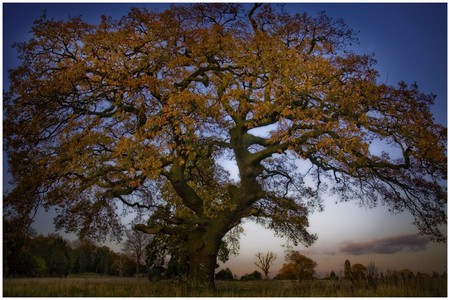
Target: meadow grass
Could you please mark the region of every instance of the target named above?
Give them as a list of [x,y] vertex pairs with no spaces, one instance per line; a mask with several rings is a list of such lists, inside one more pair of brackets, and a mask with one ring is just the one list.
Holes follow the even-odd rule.
[[413,297],[432,297],[436,296],[447,297],[447,280],[443,278],[425,278],[403,283],[380,283],[376,286],[367,286],[363,284],[355,284],[345,281],[314,280],[310,281],[277,281],[273,280],[265,281],[216,281],[217,291],[215,295],[199,291],[194,291],[177,282],[151,282],[144,278],[94,277],[85,276],[77,278],[37,278],[3,279],[3,297],[10,297],[137,297],[178,297],[201,296],[232,297]]

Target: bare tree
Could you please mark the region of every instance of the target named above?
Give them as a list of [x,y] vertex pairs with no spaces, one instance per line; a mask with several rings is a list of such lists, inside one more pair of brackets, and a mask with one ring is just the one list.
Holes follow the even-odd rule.
[[112,265],[112,269],[116,271],[118,273],[120,277],[123,277],[125,273],[126,269],[126,260],[123,255],[119,255],[119,257],[114,261]]
[[257,260],[255,264],[258,268],[262,270],[265,276],[265,279],[268,279],[269,270],[271,266],[277,257],[276,254],[270,251],[266,251],[268,252],[264,255],[261,251],[256,254]]
[[371,287],[375,287],[377,286],[378,276],[378,269],[373,261],[370,261],[369,265],[366,266],[367,276],[368,282]]
[[135,261],[136,265],[136,273],[140,273],[140,267],[143,263],[146,245],[151,241],[151,236],[147,234],[140,231],[134,230],[126,230],[125,232],[126,236],[126,240],[124,245],[123,250],[127,255]]

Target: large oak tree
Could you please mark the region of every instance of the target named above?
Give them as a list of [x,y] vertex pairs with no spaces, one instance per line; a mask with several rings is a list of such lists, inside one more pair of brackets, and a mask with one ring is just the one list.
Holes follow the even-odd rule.
[[[410,211],[420,231],[438,240],[445,239],[438,226],[446,222],[446,129],[434,122],[430,110],[434,97],[420,92],[417,86],[401,83],[396,87],[378,83],[373,57],[354,53],[348,49],[355,36],[342,20],[330,18],[324,14],[313,17],[306,14],[293,15],[276,11],[269,5],[241,6],[237,4],[196,4],[173,6],[163,13],[134,8],[119,21],[104,16],[98,24],[88,24],[78,17],[63,21],[43,17],[34,23],[31,40],[16,45],[23,63],[9,73],[10,89],[5,94],[4,130],[10,170],[15,186],[3,202],[9,213],[28,217],[36,206],[58,206],[57,225],[84,236],[114,234],[121,229],[121,209],[138,210],[148,216],[148,222],[134,227],[149,234],[166,235],[185,251],[189,278],[213,288],[215,262],[224,237],[245,218],[252,218],[296,242],[310,245],[317,238],[308,232],[308,212],[327,191],[345,200],[354,199],[370,204],[384,204],[396,211]],[[233,161],[238,170],[237,181],[228,173],[221,162]],[[378,153],[373,145],[387,145],[396,151]]]

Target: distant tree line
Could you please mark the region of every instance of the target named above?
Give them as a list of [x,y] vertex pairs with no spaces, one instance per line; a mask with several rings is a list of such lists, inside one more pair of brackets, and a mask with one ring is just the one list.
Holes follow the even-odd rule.
[[[359,285],[363,285],[367,288],[373,288],[382,283],[387,283],[397,285],[401,285],[405,283],[426,278],[430,278],[447,277],[447,273],[437,274],[439,273],[433,271],[431,275],[426,273],[420,272],[415,273],[408,269],[397,270],[393,269],[388,269],[383,272],[378,270],[373,261],[372,261],[366,266],[359,263],[351,264],[349,260],[346,260],[344,264],[344,271],[343,276],[341,279],[350,281],[354,284]],[[325,278],[327,279],[339,279],[335,274],[333,278],[331,272],[330,275]]]
[[[188,273],[188,267],[185,254],[182,250],[170,244],[176,241],[168,239],[162,241],[157,238],[148,239],[137,232],[128,231],[124,245],[124,253],[116,253],[106,246],[99,246],[95,242],[88,240],[70,242],[55,234],[45,235],[38,235],[32,230],[18,230],[18,228],[24,228],[10,220],[3,220],[3,277],[64,277],[71,274],[84,273],[93,273],[101,275],[132,276],[136,274],[141,275],[144,269],[150,280],[173,280],[183,279]],[[435,277],[446,277],[447,273],[439,274],[434,271],[431,275],[419,272],[415,274],[408,269],[380,272],[372,261],[366,266],[359,263],[352,264],[347,259],[344,264],[344,270],[338,275],[333,270],[323,279],[330,280],[346,280],[354,284],[363,284],[367,287],[375,287],[380,283],[389,283],[400,284],[411,280]],[[288,280],[310,280],[315,279],[316,262],[297,251],[290,250],[286,252],[286,262],[273,279]],[[268,250],[266,254],[258,252],[255,265],[263,271],[265,279],[268,279],[269,268],[277,256]],[[215,273],[215,280],[233,280],[239,278],[227,267]],[[263,280],[263,274],[257,271],[241,276],[240,280]],[[225,262],[227,258],[225,254],[218,259]]]
[[3,277],[64,277],[76,273],[93,273],[104,275],[132,276],[137,269],[135,261],[128,255],[116,253],[106,246],[98,246],[93,242],[88,240],[71,242],[58,235],[52,234],[45,236],[36,234],[32,232],[20,232],[12,229],[11,224],[7,224],[3,228],[4,232],[3,247]]
[[[352,285],[363,286],[366,288],[374,288],[379,284],[389,284],[400,285],[417,281],[426,278],[447,278],[447,273],[438,274],[436,271],[429,274],[421,272],[414,273],[408,269],[397,270],[393,269],[388,269],[383,272],[378,269],[372,260],[366,267],[360,263],[351,264],[347,259],[344,264],[344,271],[340,270],[339,277],[333,270],[321,279],[324,280],[338,280],[351,282]],[[286,261],[273,280],[314,280],[319,279],[315,276],[315,270],[317,263],[311,259],[301,254],[300,251],[288,250],[285,257]],[[234,280],[238,278],[228,267],[217,272],[215,276],[215,280]],[[261,272],[255,271],[252,273],[248,273],[240,277],[241,281],[254,280],[263,280]],[[260,261],[273,256],[269,251],[264,255],[260,252],[256,255],[257,259],[256,266],[260,265]],[[265,273],[265,279],[269,279]]]

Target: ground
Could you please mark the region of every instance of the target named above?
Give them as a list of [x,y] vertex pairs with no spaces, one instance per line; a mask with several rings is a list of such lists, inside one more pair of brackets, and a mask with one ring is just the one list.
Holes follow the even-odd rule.
[[3,279],[3,296],[62,297],[139,297],[164,296],[179,297],[188,296],[261,297],[306,297],[310,296],[323,297],[402,297],[411,296],[418,297],[447,296],[447,278],[426,278],[403,281],[379,283],[375,285],[366,283],[353,283],[346,281],[317,280],[311,281],[280,281],[276,280],[246,281],[216,281],[217,294],[213,295],[187,289],[177,282],[151,282],[144,278],[96,277],[85,277],[53,278],[37,278]]

